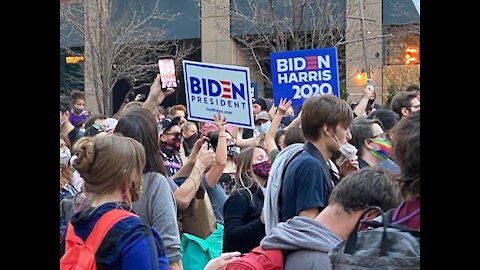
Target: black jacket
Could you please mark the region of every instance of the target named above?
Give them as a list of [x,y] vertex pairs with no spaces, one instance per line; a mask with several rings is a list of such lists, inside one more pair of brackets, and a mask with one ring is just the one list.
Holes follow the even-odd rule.
[[252,201],[252,197],[246,189],[234,190],[225,203],[224,208],[224,227],[223,252],[229,252],[238,251],[242,253],[246,253],[250,251],[254,248],[260,245],[260,241],[265,237],[265,225],[261,222],[260,217],[264,201],[264,195],[260,188],[252,187],[250,190],[253,196],[253,203]]

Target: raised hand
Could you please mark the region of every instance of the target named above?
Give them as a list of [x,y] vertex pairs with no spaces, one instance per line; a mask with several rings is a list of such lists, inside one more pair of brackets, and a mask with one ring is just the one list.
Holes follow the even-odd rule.
[[168,90],[164,92],[162,89],[161,85],[160,74],[157,74],[155,79],[150,88],[150,91],[147,100],[150,100],[155,101],[156,104],[159,105],[163,102],[164,98],[174,93],[175,91],[174,89]]
[[374,87],[372,85],[368,85],[369,84],[365,85],[365,86],[362,91],[364,96],[365,97],[369,98],[369,99],[373,97]]
[[284,115],[289,108],[290,108],[292,104],[291,100],[284,99],[280,99],[280,104],[279,102],[278,110],[280,113],[280,114]]
[[224,132],[227,122],[226,118],[225,116],[222,120],[220,113],[216,114],[214,114],[214,122],[216,126],[217,126],[219,130],[223,130]]

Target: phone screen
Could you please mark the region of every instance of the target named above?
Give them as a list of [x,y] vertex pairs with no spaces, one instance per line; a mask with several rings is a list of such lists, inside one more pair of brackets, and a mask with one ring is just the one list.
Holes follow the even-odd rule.
[[177,87],[177,82],[175,68],[174,60],[172,59],[159,59],[158,61],[160,76],[161,76],[162,88],[165,88],[170,89],[176,87]]
[[372,79],[367,79],[367,84],[368,90],[373,91],[373,86]]

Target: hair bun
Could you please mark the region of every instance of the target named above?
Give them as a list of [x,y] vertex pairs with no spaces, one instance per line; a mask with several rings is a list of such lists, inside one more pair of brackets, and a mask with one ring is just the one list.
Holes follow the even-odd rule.
[[82,137],[74,145],[73,149],[77,157],[73,162],[73,166],[81,175],[89,172],[90,169],[93,164],[95,156],[94,142],[93,137]]

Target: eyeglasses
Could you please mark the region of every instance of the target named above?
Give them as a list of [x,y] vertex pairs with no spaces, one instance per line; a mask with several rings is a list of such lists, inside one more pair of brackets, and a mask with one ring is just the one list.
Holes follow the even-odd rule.
[[385,139],[387,138],[387,134],[384,132],[381,133],[373,136],[370,138],[378,138]]
[[165,135],[171,135],[176,136],[180,136],[180,132],[175,132],[173,133],[162,133]]

